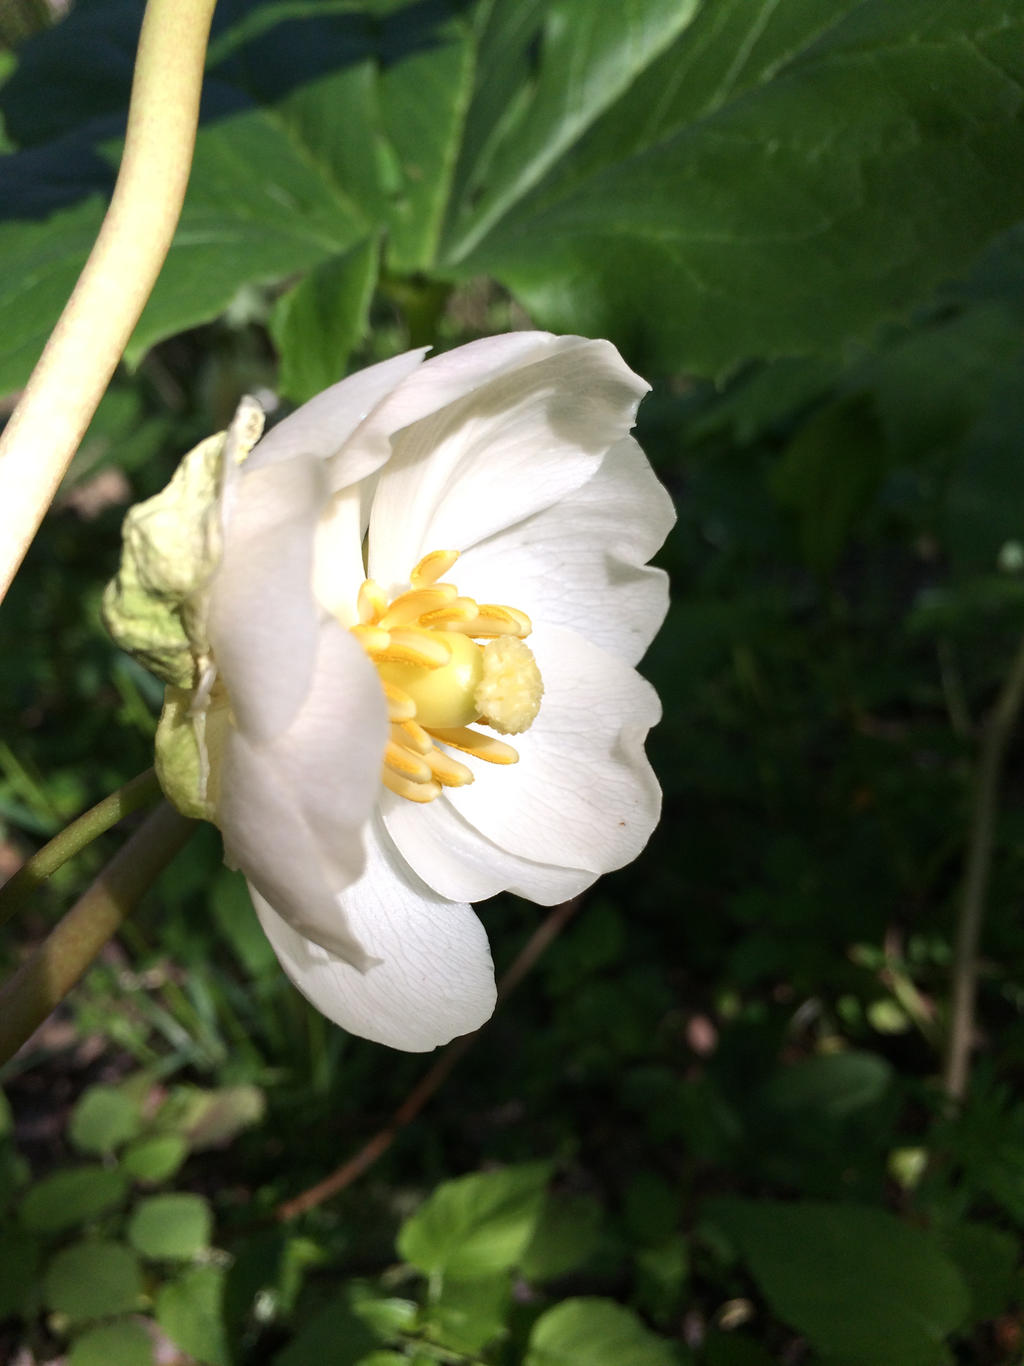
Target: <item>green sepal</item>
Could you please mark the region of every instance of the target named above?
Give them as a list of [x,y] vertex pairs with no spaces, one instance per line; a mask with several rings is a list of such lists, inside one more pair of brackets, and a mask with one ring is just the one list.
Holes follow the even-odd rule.
[[200,731],[205,728],[205,718],[191,713],[192,691],[168,685],[155,737],[155,768],[163,793],[184,816],[197,819],[213,820],[213,806],[207,793],[209,764]]
[[120,570],[104,592],[102,611],[105,626],[117,644],[165,682],[179,689],[196,687],[210,659],[205,622],[209,587],[221,555],[221,496],[225,467],[242,461],[262,434],[263,414],[253,399],[243,399],[229,430],[207,438],[184,457],[168,485],[160,493],[130,509],[124,524]]

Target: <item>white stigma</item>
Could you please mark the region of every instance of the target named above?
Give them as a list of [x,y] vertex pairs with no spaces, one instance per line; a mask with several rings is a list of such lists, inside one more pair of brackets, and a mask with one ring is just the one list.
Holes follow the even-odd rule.
[[521,733],[529,728],[538,714],[544,690],[540,672],[532,652],[521,638],[510,636],[502,636],[489,641],[483,649],[483,675],[474,692],[474,701],[483,719],[498,733],[508,735]]

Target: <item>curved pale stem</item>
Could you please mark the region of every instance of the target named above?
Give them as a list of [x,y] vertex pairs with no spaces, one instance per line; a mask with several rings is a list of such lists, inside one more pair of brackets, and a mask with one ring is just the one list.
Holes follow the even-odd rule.
[[4,595],[92,417],[155,283],[180,215],[193,154],[205,53],[215,0],[148,0],[139,41],[123,159],[111,202],[89,260],[0,440],[0,600]]
[[9,1060],[74,986],[97,954],[114,934],[165,865],[183,845],[195,826],[164,801],[148,817],[41,945],[0,990],[0,1065]]
[[102,800],[75,820],[40,849],[0,888],[0,926],[16,914],[35,890],[66,862],[127,815],[145,806],[155,804],[162,794],[152,767]]

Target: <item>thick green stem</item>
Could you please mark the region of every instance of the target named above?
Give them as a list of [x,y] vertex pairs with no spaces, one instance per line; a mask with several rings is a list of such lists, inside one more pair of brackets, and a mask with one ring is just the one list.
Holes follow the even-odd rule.
[[192,160],[206,47],[215,0],[148,0],[139,41],[123,158],[112,199],[95,244],[72,295],[30,379],[19,404],[0,439],[0,600],[4,595],[92,417],[147,300],[168,251],[181,210]]
[[80,816],[35,853],[0,890],[0,926],[16,914],[41,884],[66,862],[127,815],[160,799],[161,790],[153,769],[149,769],[126,784]]
[[37,950],[20,967],[0,991],[0,1065],[6,1063],[68,993],[104,945],[109,941],[156,877],[189,837],[195,825],[164,801],[149,816]]
[[954,951],[949,1031],[943,1084],[948,1095],[957,1102],[963,1099],[967,1089],[974,1032],[974,1019],[978,969],[978,948],[984,915],[998,808],[998,796],[1006,750],[1024,698],[1024,643],[1022,639],[999,698],[985,726],[976,780],[968,845],[966,871]]

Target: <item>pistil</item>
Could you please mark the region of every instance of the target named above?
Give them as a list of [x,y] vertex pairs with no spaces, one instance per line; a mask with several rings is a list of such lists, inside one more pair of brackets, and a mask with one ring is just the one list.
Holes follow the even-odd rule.
[[533,629],[526,613],[502,604],[480,604],[439,579],[458,561],[458,551],[432,551],[410,573],[410,588],[391,600],[373,580],[364,581],[357,598],[358,623],[351,629],[378,670],[387,701],[391,728],[382,771],[383,784],[404,798],[421,803],[433,800],[444,788],[471,784],[474,772],[446,751],[454,748],[486,762],[505,764],[518,762],[515,748],[471,726],[482,723],[504,734],[518,734],[530,727],[538,712],[544,687],[535,660],[524,639]]

